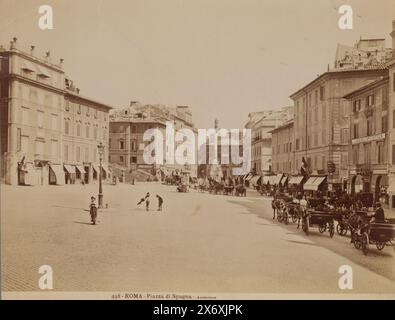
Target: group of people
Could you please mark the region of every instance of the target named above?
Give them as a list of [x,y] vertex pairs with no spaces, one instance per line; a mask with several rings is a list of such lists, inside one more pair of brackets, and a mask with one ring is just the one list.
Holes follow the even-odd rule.
[[[96,224],[97,216],[97,211],[96,198],[93,196],[91,196],[91,201],[89,205],[91,220],[92,224]],[[137,203],[138,206],[144,202],[145,202],[146,211],[149,211],[150,199],[150,194],[148,191],[144,198],[139,199],[141,200]],[[163,205],[163,198],[159,195],[157,193],[156,197],[158,200],[158,211],[162,211]]]
[[[146,211],[149,211],[150,199],[150,194],[148,191],[146,195],[144,196],[146,197],[141,198],[137,205],[138,206],[144,202],[145,202]],[[163,205],[163,198],[159,195],[157,193],[156,197],[158,200],[158,207],[157,211],[162,211]]]

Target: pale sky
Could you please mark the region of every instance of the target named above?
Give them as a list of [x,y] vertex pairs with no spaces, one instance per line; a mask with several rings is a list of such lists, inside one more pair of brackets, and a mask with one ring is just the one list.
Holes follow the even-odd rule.
[[[289,95],[325,71],[328,63],[333,64],[337,42],[351,46],[360,38],[387,38],[387,47],[391,47],[390,34],[395,14],[395,0],[387,0],[202,0],[85,0],[81,1],[59,0],[0,0],[0,44],[7,46],[14,35],[18,38],[19,45],[27,50],[33,43],[36,47],[36,54],[43,54],[49,50],[54,61],[64,57],[66,73],[75,81],[82,94],[118,107],[128,106],[131,99],[145,103],[175,105],[189,105],[192,109],[194,122],[198,128],[213,127],[214,117],[219,119],[220,127],[235,128],[243,127],[248,118],[248,112],[277,108],[292,104]],[[54,10],[54,29],[42,31],[38,27],[38,7],[43,4],[50,4]],[[338,28],[339,14],[336,9],[343,4],[351,5],[354,12],[354,29],[343,31]]]

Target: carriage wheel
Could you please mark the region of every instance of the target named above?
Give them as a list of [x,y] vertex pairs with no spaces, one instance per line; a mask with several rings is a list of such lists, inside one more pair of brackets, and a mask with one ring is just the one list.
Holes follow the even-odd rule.
[[360,248],[361,250],[361,241],[358,239],[354,239],[354,243],[353,241],[354,245],[354,247],[359,250]]
[[298,219],[296,215],[295,214],[291,216],[292,222],[295,223],[296,223]]
[[379,251],[383,250],[386,244],[382,242],[376,242],[376,246]]
[[324,224],[320,225],[319,226],[319,231],[320,233],[324,233],[326,230],[326,225]]

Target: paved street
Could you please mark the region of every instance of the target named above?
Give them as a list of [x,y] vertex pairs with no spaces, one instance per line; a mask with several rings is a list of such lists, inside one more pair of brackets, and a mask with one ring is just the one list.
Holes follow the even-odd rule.
[[[270,199],[259,196],[252,192],[245,198],[231,197],[194,192],[180,194],[175,192],[175,187],[161,185],[157,183],[141,183],[134,186],[121,184],[116,186],[104,185],[105,201],[110,208],[99,212],[98,225],[90,225],[88,207],[91,195],[97,195],[97,185],[82,186],[14,187],[1,185],[2,289],[8,291],[38,290],[38,268],[42,265],[51,265],[54,272],[54,290],[59,291],[197,292],[294,293],[344,293],[338,286],[338,268],[342,265],[352,265],[354,278],[352,293],[395,293],[395,261],[394,248],[388,247],[381,252],[372,247],[367,257],[350,245],[349,238],[337,236],[332,239],[315,231],[307,237],[293,225],[285,226],[271,220]],[[151,194],[151,210],[146,212],[144,206],[137,208],[136,203],[148,190]],[[157,212],[156,192],[164,197],[164,212]]]

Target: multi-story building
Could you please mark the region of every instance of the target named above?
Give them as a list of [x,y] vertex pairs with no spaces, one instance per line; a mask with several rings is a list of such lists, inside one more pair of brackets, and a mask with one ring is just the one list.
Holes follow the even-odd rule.
[[392,59],[387,64],[388,71],[389,77],[389,123],[389,151],[389,187],[388,191],[390,198],[390,206],[395,209],[395,19],[392,23],[392,30],[391,34],[392,40]]
[[[184,106],[170,107],[162,105],[143,105],[133,100],[128,108],[114,110],[111,115],[110,130],[110,163],[119,165],[125,169],[127,178],[130,176],[132,180],[137,171],[141,174],[147,173],[147,177],[157,174],[159,169],[167,174],[176,171],[190,171],[191,176],[197,176],[197,164],[188,164],[182,165],[175,163],[166,163],[166,158],[162,165],[144,163],[143,152],[145,147],[149,142],[143,140],[143,135],[146,130],[156,128],[160,130],[165,138],[166,121],[173,121],[175,131],[185,128],[195,131],[192,120],[192,114],[188,106]],[[164,156],[167,148],[166,142],[164,142]]]
[[[81,98],[78,93],[69,91],[65,86],[65,76],[62,59],[57,63],[53,63],[49,52],[42,58],[38,57],[33,45],[29,53],[20,49],[16,37],[10,44],[10,49],[0,48],[0,67],[1,157],[1,178],[8,184],[27,184],[31,185],[44,184],[60,184],[74,180],[70,174],[76,170],[76,166],[69,166],[79,163],[83,165],[83,160],[75,162],[73,146],[67,147],[71,136],[76,135],[76,120],[66,108],[77,112],[77,105],[81,104],[93,111],[98,107],[98,112],[103,119],[108,112],[109,107],[85,98]],[[81,138],[80,143],[85,147],[89,145],[89,151],[92,155],[99,140],[105,143],[105,139]],[[70,107],[69,101],[74,101],[76,106]],[[98,121],[91,119],[90,122],[94,125]],[[88,163],[94,163],[91,159]],[[87,177],[86,182],[91,181]]]
[[249,120],[245,126],[246,129],[251,129],[251,136],[252,140],[251,147],[251,169],[255,174],[259,175],[271,172],[273,170],[272,165],[272,144],[270,131],[293,117],[292,107],[285,107],[281,109],[249,113]]
[[387,205],[389,204],[388,189],[389,184],[388,177],[388,145],[389,147],[388,125],[389,121],[388,116],[389,103],[388,86],[389,82],[387,77],[383,77],[346,95],[344,98],[349,99],[350,121],[351,142],[349,146],[349,162],[350,192],[352,195],[360,191],[374,194],[375,203],[380,200]]
[[294,155],[292,142],[293,140],[293,129],[294,123],[292,119],[285,122],[285,123],[270,131],[271,135],[272,147],[272,172],[277,174],[281,173],[292,174],[294,170],[293,166],[294,164]]
[[[303,161],[308,164],[308,172],[319,171],[323,173],[328,173],[328,182],[331,187],[346,188],[348,181],[348,156],[350,139],[349,126],[350,106],[344,96],[352,91],[380,78],[386,74],[385,68],[382,64],[379,68],[365,65],[359,69],[336,69],[328,71],[318,77],[291,95],[291,98],[294,102],[294,134],[293,143],[295,154],[294,173],[297,173],[302,165]],[[327,171],[328,167],[335,170]]]
[[65,183],[74,183],[79,180],[88,183],[98,180],[100,171],[100,161],[98,151],[98,146],[100,142],[104,146],[102,158],[102,179],[110,178],[111,173],[108,168],[108,158],[109,154],[108,150],[109,128],[109,111],[113,108],[105,104],[93,100],[79,94],[79,90],[74,88],[71,81],[67,79],[65,94],[65,103],[63,113],[63,161],[66,172],[65,179]]

